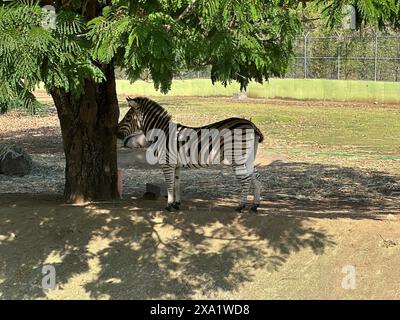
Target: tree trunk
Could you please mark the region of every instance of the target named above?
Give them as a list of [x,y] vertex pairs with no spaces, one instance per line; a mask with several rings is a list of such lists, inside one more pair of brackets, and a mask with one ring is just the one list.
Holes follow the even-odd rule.
[[98,84],[90,79],[85,80],[84,93],[77,97],[62,89],[55,89],[50,92],[56,106],[60,122],[66,160],[65,179],[65,187],[64,194],[67,202],[74,203],[83,203],[94,200],[106,200],[118,198],[117,183],[117,161],[115,129],[118,122],[119,113],[115,82],[114,67],[110,65],[99,65],[106,77],[105,82]]

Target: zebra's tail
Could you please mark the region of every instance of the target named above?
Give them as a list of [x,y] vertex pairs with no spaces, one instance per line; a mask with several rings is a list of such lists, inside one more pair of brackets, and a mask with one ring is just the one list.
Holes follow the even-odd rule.
[[260,136],[259,137],[259,141],[258,142],[260,143],[264,141],[264,136],[261,131],[254,123],[254,121],[253,123],[251,117],[250,120],[249,120],[255,131],[256,135]]
[[264,136],[260,129],[253,123],[254,129],[257,136],[259,136],[259,143],[263,142],[264,138]]

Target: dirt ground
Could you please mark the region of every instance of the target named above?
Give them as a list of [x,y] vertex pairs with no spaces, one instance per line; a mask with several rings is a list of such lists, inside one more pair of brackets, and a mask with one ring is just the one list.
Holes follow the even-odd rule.
[[[163,200],[156,201],[126,200],[114,203],[93,204],[83,207],[65,206],[59,197],[52,195],[29,195],[1,194],[0,199],[0,294],[2,299],[128,299],[178,298],[233,299],[400,299],[399,271],[400,257],[400,219],[397,211],[359,209],[343,206],[330,206],[296,200],[263,201],[263,210],[258,215],[246,213],[239,215],[233,212],[234,202],[225,200],[206,201],[201,199],[186,200],[182,212],[167,214],[159,209],[165,204]],[[57,287],[53,290],[41,288],[42,269],[46,265],[54,265]],[[341,271],[347,265],[354,266],[356,278],[355,289],[342,289],[342,281],[346,275]]]
[[[62,197],[64,161],[57,119],[53,112],[39,117],[27,117],[16,114],[0,117],[0,139],[22,143],[34,158],[34,169],[31,175],[23,178],[0,176],[0,299],[154,299],[158,298],[255,299],[400,299],[400,205],[399,162],[373,159],[346,159],[320,156],[272,154],[262,146],[257,160],[263,186],[261,210],[258,214],[233,212],[239,187],[229,168],[183,171],[183,203],[181,212],[164,213],[165,198],[154,201],[141,199],[146,182],[162,183],[162,172],[157,167],[144,169],[134,163],[125,169],[125,195],[120,201],[76,206],[64,205]],[[42,289],[42,267],[53,264],[56,271],[56,289]],[[346,289],[341,285],[347,274],[343,272],[347,265],[355,268],[355,289]]]

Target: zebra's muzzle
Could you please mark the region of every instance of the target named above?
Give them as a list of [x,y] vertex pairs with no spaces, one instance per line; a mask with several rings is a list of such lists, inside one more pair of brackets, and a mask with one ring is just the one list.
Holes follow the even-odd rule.
[[141,133],[137,133],[131,134],[124,138],[123,143],[123,147],[132,149],[133,148],[147,148],[150,144],[150,142],[146,141],[146,138],[144,134],[140,132]]

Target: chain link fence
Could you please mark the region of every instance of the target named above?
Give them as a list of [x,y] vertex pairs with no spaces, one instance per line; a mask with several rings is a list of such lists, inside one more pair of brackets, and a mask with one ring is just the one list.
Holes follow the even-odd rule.
[[[295,57],[290,64],[287,72],[285,78],[304,79],[326,79],[349,80],[365,80],[395,82],[400,82],[400,35],[383,35],[371,32],[363,35],[357,34],[338,34],[324,35],[309,33],[297,38],[294,47]],[[193,79],[210,79],[211,75],[211,67],[207,67],[203,69],[195,71],[183,71],[173,77],[178,80]],[[117,74],[117,78],[122,79],[127,78],[120,70]]]
[[292,62],[286,75],[287,78],[331,79],[348,80],[358,80],[391,81],[396,82],[400,81],[400,36],[394,35],[380,35],[376,33],[362,36],[358,35],[339,35],[322,36],[310,34],[305,34],[301,37],[297,38],[295,45],[295,60]]

